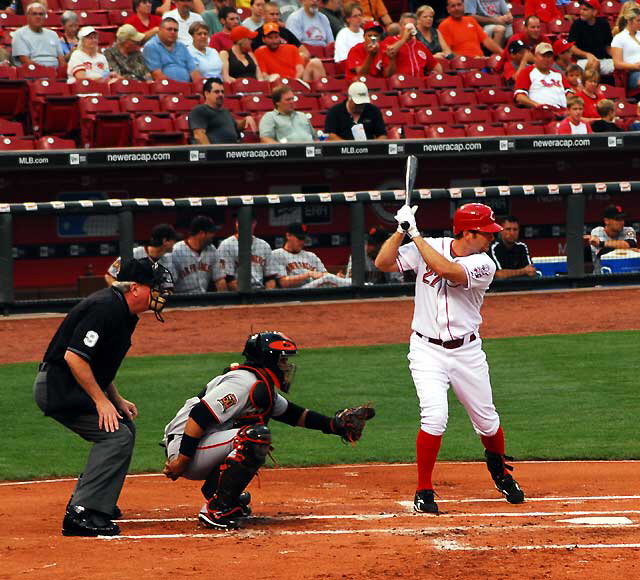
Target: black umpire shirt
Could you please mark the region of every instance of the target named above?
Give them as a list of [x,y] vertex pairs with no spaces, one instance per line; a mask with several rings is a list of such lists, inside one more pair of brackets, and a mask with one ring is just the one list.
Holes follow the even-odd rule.
[[138,321],[138,316],[130,312],[124,296],[120,291],[114,288],[105,288],[94,293],[77,304],[64,319],[50,343],[44,357],[47,368],[47,393],[48,405],[47,414],[54,412],[95,412],[95,404],[80,385],[76,382],[64,358],[66,351],[70,350],[88,362],[99,386],[104,390],[112,383],[121,364],[131,345],[131,338]]
[[606,59],[612,57],[607,53],[606,48],[610,46],[612,41],[612,34],[611,29],[606,18],[597,18],[593,26],[580,19],[575,20],[572,24],[570,30],[568,40],[576,43],[577,48],[590,53],[599,59]]
[[494,242],[491,246],[489,253],[490,256],[496,264],[498,270],[504,269],[513,270],[523,268],[531,263],[527,244],[517,241],[509,250],[501,240]]
[[[334,133],[345,140],[354,140],[351,128],[356,124],[346,107],[346,100],[329,109],[325,121],[325,133]],[[374,105],[366,103],[358,122],[363,125],[367,138],[371,140],[386,134],[386,130],[383,118],[379,108]]]

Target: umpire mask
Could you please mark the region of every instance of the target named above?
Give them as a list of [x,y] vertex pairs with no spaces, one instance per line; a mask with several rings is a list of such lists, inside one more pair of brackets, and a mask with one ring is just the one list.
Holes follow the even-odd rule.
[[154,274],[154,278],[153,283],[150,287],[149,302],[148,308],[153,311],[158,321],[164,323],[164,319],[161,315],[161,312],[165,306],[168,297],[173,291],[174,286],[172,276],[168,269],[158,263],[153,264]]

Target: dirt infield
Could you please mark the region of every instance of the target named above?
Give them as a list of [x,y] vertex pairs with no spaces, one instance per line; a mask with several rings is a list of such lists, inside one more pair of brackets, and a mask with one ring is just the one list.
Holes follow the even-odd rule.
[[[74,485],[72,480],[0,483],[1,551],[0,578],[92,579],[207,578],[278,580],[383,580],[402,578],[462,580],[640,578],[640,499],[637,483],[640,479],[640,462],[524,462],[516,465],[516,475],[529,497],[520,507],[507,504],[493,488],[484,464],[441,463],[436,467],[435,481],[443,514],[437,517],[412,513],[410,504],[415,486],[415,465],[367,465],[299,469],[267,468],[250,487],[254,514],[238,531],[221,533],[201,528],[194,519],[202,501],[197,484],[182,480],[175,483],[155,474],[128,477],[121,499],[123,535],[110,539],[65,538],[60,535],[61,513]],[[375,300],[251,307],[169,310],[163,327],[151,316],[144,316],[134,337],[133,355],[239,351],[249,331],[276,327],[294,336],[302,348],[407,342],[413,303],[408,299]],[[640,329],[640,309],[635,308],[640,288],[488,296],[485,302],[483,337],[493,337],[631,329]],[[39,361],[61,317],[11,317],[0,320],[0,362]]]

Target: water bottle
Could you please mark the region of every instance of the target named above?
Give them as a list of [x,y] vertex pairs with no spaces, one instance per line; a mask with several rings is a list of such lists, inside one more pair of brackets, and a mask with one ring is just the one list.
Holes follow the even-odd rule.
[[317,137],[318,141],[325,141],[328,139],[328,135],[324,133],[325,132],[319,129],[317,131]]

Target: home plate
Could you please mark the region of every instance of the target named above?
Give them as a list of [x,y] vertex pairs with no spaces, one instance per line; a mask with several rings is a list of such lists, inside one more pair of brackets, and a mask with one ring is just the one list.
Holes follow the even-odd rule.
[[629,518],[625,517],[579,517],[581,518],[576,518],[557,520],[558,522],[575,524],[594,525],[608,525],[613,526],[628,525],[634,523]]

